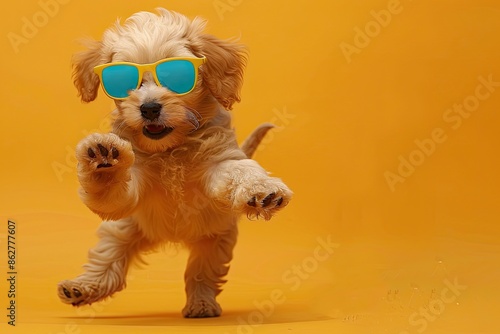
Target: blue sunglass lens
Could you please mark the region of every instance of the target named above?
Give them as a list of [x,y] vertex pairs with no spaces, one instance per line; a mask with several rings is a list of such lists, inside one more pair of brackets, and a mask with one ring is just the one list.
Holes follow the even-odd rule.
[[190,61],[184,60],[172,60],[156,65],[156,75],[161,85],[178,94],[183,94],[189,92],[195,86],[195,67]]
[[137,88],[139,80],[139,73],[138,69],[134,66],[130,65],[121,64],[119,65],[113,65],[103,69],[102,74],[102,83],[104,88],[109,95],[115,98],[126,98],[129,91]]

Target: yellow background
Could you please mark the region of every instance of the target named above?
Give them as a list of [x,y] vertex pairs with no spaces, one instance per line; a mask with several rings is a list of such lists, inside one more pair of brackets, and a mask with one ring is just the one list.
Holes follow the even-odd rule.
[[[356,1],[344,0],[322,1],[207,0],[191,1],[126,1],[66,0],[42,14],[52,0],[12,1],[3,6],[0,23],[1,46],[0,217],[0,278],[0,311],[8,307],[6,232],[8,218],[17,223],[17,327],[6,326],[7,319],[1,311],[1,333],[124,333],[155,332],[189,333],[498,333],[500,236],[500,157],[500,86],[483,87],[479,78],[500,82],[500,3],[496,0],[454,1]],[[208,19],[208,32],[222,38],[240,36],[251,52],[241,102],[234,109],[234,123],[240,141],[262,122],[273,122],[280,127],[267,137],[255,158],[268,170],[283,178],[296,194],[291,205],[269,222],[240,220],[241,232],[228,282],[220,299],[224,312],[220,319],[185,320],[179,315],[184,302],[182,278],[186,255],[182,250],[171,249],[148,257],[150,266],[132,270],[127,289],[106,302],[77,310],[57,301],[56,282],[79,275],[88,250],[94,243],[99,219],[79,201],[73,151],[76,143],[91,131],[107,132],[112,102],[102,94],[91,104],[81,104],[72,85],[70,58],[80,48],[76,40],[87,35],[98,39],[117,17],[125,18],[139,10],[153,10],[159,6]],[[451,122],[450,108],[467,102],[473,111],[459,123]],[[315,256],[321,240],[329,240],[338,246],[327,258]],[[442,300],[451,283],[459,285],[452,302]],[[411,158],[419,165],[408,171],[399,165]],[[399,168],[404,174],[391,187],[387,174],[396,175]],[[417,142],[428,143],[429,156],[419,153]],[[36,19],[40,27],[30,31],[22,27]],[[16,35],[26,39],[14,48],[10,40]],[[281,302],[272,304],[273,290],[281,293]],[[441,131],[441,143],[432,139],[434,131]],[[273,305],[261,312],[257,305]]]

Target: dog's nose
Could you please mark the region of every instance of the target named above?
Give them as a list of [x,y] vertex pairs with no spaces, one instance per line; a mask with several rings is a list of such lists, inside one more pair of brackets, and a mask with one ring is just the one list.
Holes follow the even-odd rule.
[[162,108],[162,105],[158,103],[154,102],[148,102],[146,103],[145,103],[140,106],[140,110],[143,117],[150,120],[154,120],[158,118],[159,115]]

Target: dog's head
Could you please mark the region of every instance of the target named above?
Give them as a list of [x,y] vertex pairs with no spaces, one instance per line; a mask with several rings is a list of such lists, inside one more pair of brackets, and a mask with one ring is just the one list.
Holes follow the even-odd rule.
[[220,112],[220,106],[230,111],[234,102],[239,102],[246,56],[244,47],[232,41],[224,41],[204,33],[205,21],[197,18],[191,21],[183,15],[158,8],[158,14],[143,12],[136,13],[126,20],[123,25],[118,22],[103,34],[102,41],[90,41],[86,43],[87,49],[75,55],[73,62],[73,74],[74,82],[82,101],[89,102],[95,99],[99,91],[100,77],[93,71],[96,66],[110,63],[125,62],[140,64],[152,64],[165,59],[178,57],[189,58],[206,58],[204,63],[198,66],[198,75],[193,88],[189,93],[181,95],[159,84],[150,70],[146,69],[137,87],[115,101],[117,107],[114,127],[118,134],[131,141],[134,146],[146,152],[161,152],[182,144],[189,135],[208,122]]

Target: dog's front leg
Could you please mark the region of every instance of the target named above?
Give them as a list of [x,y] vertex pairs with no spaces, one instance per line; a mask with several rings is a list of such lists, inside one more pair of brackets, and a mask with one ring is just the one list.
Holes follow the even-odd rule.
[[81,185],[80,196],[83,202],[94,212],[104,219],[120,219],[129,215],[135,206],[138,199],[137,188],[134,184],[135,180],[132,178],[131,167],[134,162],[135,156],[131,144],[112,133],[102,134],[95,133],[90,135],[81,141],[77,146],[76,155],[78,162],[78,177]]
[[222,162],[211,168],[206,175],[206,191],[213,199],[232,211],[238,213],[246,214],[249,217],[262,217],[268,221],[278,211],[287,205],[292,196],[292,191],[278,178],[269,176],[267,172],[255,161],[251,159],[245,159],[241,160],[230,160]]

